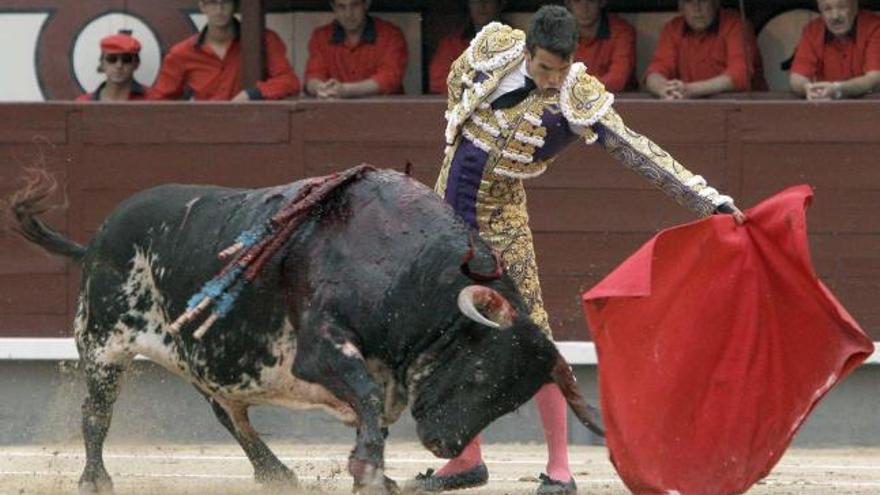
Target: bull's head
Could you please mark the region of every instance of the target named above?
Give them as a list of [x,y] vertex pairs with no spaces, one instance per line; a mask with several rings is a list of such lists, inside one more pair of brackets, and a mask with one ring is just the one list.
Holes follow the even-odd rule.
[[531,319],[517,312],[504,296],[488,287],[471,285],[460,292],[458,303],[464,318],[459,318],[459,326],[446,334],[456,336],[446,339],[428,354],[430,358],[424,365],[415,385],[412,411],[422,443],[437,456],[456,457],[472,438],[497,418],[514,410],[530,399],[542,385],[554,381],[558,384],[572,409],[583,424],[598,434],[603,434],[598,411],[585,403],[576,385],[571,369],[552,342]]

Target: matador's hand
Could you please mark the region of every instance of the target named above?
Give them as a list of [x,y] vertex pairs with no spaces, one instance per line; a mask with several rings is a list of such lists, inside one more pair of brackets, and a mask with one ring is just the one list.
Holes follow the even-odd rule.
[[731,214],[738,225],[744,224],[747,220],[746,215],[740,210],[736,206],[733,202],[721,204],[717,209],[717,213]]

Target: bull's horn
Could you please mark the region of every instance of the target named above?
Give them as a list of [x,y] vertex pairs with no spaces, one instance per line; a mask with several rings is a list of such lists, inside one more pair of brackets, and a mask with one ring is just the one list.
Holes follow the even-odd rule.
[[564,358],[559,354],[555,365],[552,371],[552,376],[553,380],[559,387],[571,409],[582,424],[597,435],[604,437],[605,433],[599,409],[587,403],[581,394],[576,382],[574,374],[571,368]]
[[[516,312],[512,306],[503,295],[488,287],[477,285],[471,285],[462,289],[458,296],[458,307],[463,314],[477,323],[494,328],[509,327],[515,318]],[[487,313],[491,318],[486,317],[483,312]]]

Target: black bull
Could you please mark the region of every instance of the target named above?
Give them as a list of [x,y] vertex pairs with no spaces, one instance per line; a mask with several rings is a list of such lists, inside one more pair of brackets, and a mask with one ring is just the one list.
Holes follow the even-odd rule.
[[116,208],[87,247],[72,242],[37,219],[55,183],[45,172],[32,172],[29,184],[10,199],[18,233],[51,252],[82,263],[82,284],[75,325],[75,339],[89,390],[82,408],[87,461],[80,482],[81,491],[106,491],[113,486],[100,456],[123,372],[136,355],[142,354],[191,382],[207,398],[219,420],[238,441],[253,464],[257,481],[296,483],[296,476],[275,457],[249,424],[247,409],[257,404],[323,408],[357,429],[357,439],[348,464],[358,490],[376,493],[396,492],[395,484],[383,475],[385,430],[409,403],[423,445],[440,457],[453,457],[490,422],[526,403],[544,383],[557,382],[578,418],[593,431],[601,432],[597,411],[584,403],[567,362],[531,320],[511,279],[507,275],[477,276],[497,268],[493,252],[433,191],[398,172],[361,167],[345,172],[351,180],[327,190],[323,197],[308,197],[301,221],[264,265],[259,275],[241,291],[232,310],[199,339],[193,335],[197,320],[175,332],[173,319],[186,311],[188,298],[226,265],[216,254],[233,243],[241,232],[266,222],[285,205],[302,200],[305,180],[278,187],[250,190],[203,186],[164,185],[133,196]]

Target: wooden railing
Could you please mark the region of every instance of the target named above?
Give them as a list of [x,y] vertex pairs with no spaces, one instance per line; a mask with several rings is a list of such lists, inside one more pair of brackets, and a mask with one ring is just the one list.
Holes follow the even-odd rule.
[[[279,184],[365,162],[400,169],[412,161],[416,178],[432,185],[442,157],[443,102],[436,98],[398,98],[342,102],[297,101],[246,105],[224,104],[0,104],[0,198],[15,190],[22,167],[43,162],[63,183],[68,206],[45,217],[76,240],[86,243],[104,217],[120,200],[144,188],[168,182],[207,183],[245,187]],[[880,339],[880,181],[880,114],[876,101],[813,104],[797,101],[712,101],[667,103],[645,100],[620,101],[615,106],[633,128],[643,132],[746,207],[786,187],[806,182],[816,188],[816,197],[808,217],[814,261],[819,274],[876,341]],[[558,340],[588,340],[578,298],[659,229],[694,219],[691,215],[615,162],[600,148],[574,145],[542,177],[530,181],[527,188],[545,299]],[[79,271],[6,232],[0,234],[0,337],[69,337]]]

